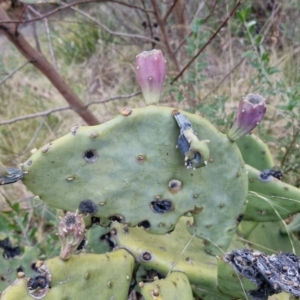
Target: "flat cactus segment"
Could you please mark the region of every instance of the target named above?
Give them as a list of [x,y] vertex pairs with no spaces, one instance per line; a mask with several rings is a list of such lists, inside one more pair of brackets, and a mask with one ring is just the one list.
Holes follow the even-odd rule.
[[[38,252],[35,248],[31,247],[25,247],[23,255],[13,257],[8,259],[4,259],[4,254],[2,249],[0,249],[0,255],[1,259],[0,268],[0,275],[1,279],[0,284],[0,292],[9,286],[16,278],[19,271],[26,272],[26,276],[30,276],[34,274],[34,272],[31,267],[31,264],[36,261],[38,256]],[[18,298],[21,299],[23,298]]]
[[205,246],[201,240],[188,234],[186,226],[186,222],[191,221],[193,218],[182,217],[177,224],[174,231],[169,234],[157,236],[149,233],[145,230],[141,228],[131,228],[127,231],[123,231],[125,225],[115,222],[112,223],[111,228],[112,236],[119,248],[123,248],[128,250],[142,266],[149,269],[153,269],[166,276],[170,272],[181,272],[187,275],[189,282],[199,290],[205,291],[201,294],[217,296],[217,299],[227,299],[226,296],[220,293],[216,284],[217,272],[217,263],[216,258],[210,255],[206,254],[204,250]]
[[247,198],[248,202],[244,216],[244,220],[263,222],[271,221],[275,221],[287,218],[300,211],[300,189],[283,182],[272,176],[262,180],[260,177],[261,172],[255,169],[250,166],[246,165],[246,168],[248,172],[249,182],[249,194]]
[[[69,211],[76,211],[83,200],[91,200],[97,207],[94,212],[94,217],[100,217],[102,226],[107,226],[109,220],[118,217],[120,221],[126,223],[131,227],[145,221],[149,223],[149,233],[163,234],[173,229],[180,216],[190,211],[195,218],[190,231],[200,237],[216,241],[221,248],[226,249],[234,233],[237,216],[244,211],[248,182],[241,155],[235,143],[230,142],[226,136],[219,132],[204,118],[184,112],[180,112],[186,116],[192,125],[194,133],[203,140],[210,139],[208,166],[195,170],[185,168],[180,151],[176,147],[180,130],[173,115],[174,109],[165,107],[149,106],[145,108],[133,109],[130,115],[126,116],[121,115],[106,123],[98,126],[77,128],[65,136],[46,145],[32,155],[24,164],[25,177],[23,182],[31,191],[51,206]],[[179,191],[174,190],[171,183],[178,180],[182,185]],[[209,244],[207,242],[207,251],[212,251]]]
[[290,223],[289,223],[284,227],[281,228],[280,232],[283,234],[288,234],[289,232],[298,233],[300,232],[300,215],[299,213],[295,215]]
[[294,253],[300,256],[300,246],[299,242],[294,235],[290,231],[289,235],[281,233],[281,229],[286,228],[283,224],[284,221],[264,222],[258,223],[256,227],[249,233],[245,237],[243,229],[247,232],[247,228],[251,227],[254,222],[248,221],[242,221],[239,227],[240,231],[244,238],[244,239],[248,240],[250,245],[257,250],[264,252],[270,255],[276,252]]
[[263,142],[260,138],[253,134],[249,134],[242,137],[235,142],[241,152],[244,162],[249,165],[259,170],[270,169],[274,167],[274,162],[268,145]]
[[[51,300],[55,299],[62,300],[75,299],[79,300],[92,299],[105,299],[126,300],[128,295],[129,288],[131,281],[131,276],[134,266],[134,258],[126,251],[121,249],[112,253],[100,255],[92,254],[86,254],[74,255],[67,261],[63,261],[58,257],[45,261],[43,266],[51,275],[51,289],[46,290],[42,299],[47,300]],[[1,300],[30,300],[34,299],[27,293],[27,283],[26,285],[18,279],[16,284],[10,285],[2,294]],[[21,298],[17,297],[22,294]]]
[[141,293],[145,300],[154,300],[152,299],[161,300],[181,300],[183,299],[188,300],[192,300],[194,299],[189,281],[186,275],[182,273],[178,272],[173,272],[164,279],[159,280],[157,279],[150,283],[139,283]]

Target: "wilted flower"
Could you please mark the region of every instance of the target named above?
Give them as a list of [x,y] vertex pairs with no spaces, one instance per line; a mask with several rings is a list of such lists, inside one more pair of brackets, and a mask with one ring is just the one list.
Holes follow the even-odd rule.
[[61,245],[61,249],[60,256],[62,260],[68,260],[70,257],[76,250],[84,238],[85,232],[85,224],[82,216],[77,213],[69,212],[61,219],[59,226],[59,231],[58,233]]
[[257,94],[249,94],[243,98],[239,104],[237,113],[232,126],[227,134],[228,138],[232,141],[234,141],[243,136],[251,132],[260,122],[263,118],[265,114],[266,110],[266,100],[261,96]]
[[154,104],[158,103],[163,86],[165,76],[166,72],[166,62],[161,51],[155,49],[150,51],[145,51],[136,56],[136,72],[138,81],[143,93],[146,104]]

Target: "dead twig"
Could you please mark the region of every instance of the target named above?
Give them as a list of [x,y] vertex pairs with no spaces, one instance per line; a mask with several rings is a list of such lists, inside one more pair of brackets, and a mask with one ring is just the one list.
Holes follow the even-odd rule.
[[228,16],[222,23],[219,27],[214,33],[208,40],[199,50],[197,53],[186,65],[179,73],[170,83],[171,85],[181,77],[185,71],[196,59],[211,42],[225,25],[226,25],[229,20],[235,12],[240,4],[241,4],[241,0],[238,0],[236,4]]
[[[0,126],[2,125],[6,125],[29,119],[50,116],[48,115],[61,111],[69,110],[73,109],[69,106],[64,106],[66,107],[63,107],[52,109],[42,112],[31,114],[24,116],[18,117],[5,121],[0,122]],[[137,92],[131,94],[125,95],[121,95],[101,100],[95,101],[90,102],[89,104],[85,105],[85,108],[88,108],[90,106],[95,104],[99,104],[109,102],[114,100],[123,99],[127,99],[141,94],[141,92]]]
[[33,18],[29,20],[0,20],[0,24],[6,23],[7,24],[11,23],[20,24],[28,23],[41,20],[42,19],[50,16],[62,10],[69,8],[73,6],[76,6],[81,4],[96,3],[108,2],[110,0],[82,0],[84,1],[80,1],[68,4],[57,8],[45,14],[35,18]]
[[23,36],[17,29],[17,24],[9,23],[10,19],[4,10],[0,6],[0,29],[8,39],[19,51],[25,58],[29,61],[40,71],[44,74],[65,99],[73,110],[89,125],[95,125],[99,124],[99,122],[92,112],[89,111],[85,106],[85,105],[69,86],[61,77],[57,72],[53,66],[51,65],[43,54],[32,47]]
[[71,9],[79,13],[87,18],[92,21],[100,27],[112,35],[120,36],[125,37],[141,39],[154,43],[158,43],[157,41],[151,38],[148,38],[148,37],[136,34],[130,34],[112,31],[108,27],[101,23],[90,15],[82,10],[74,7],[71,7]]
[[26,62],[22,64],[22,65],[18,67],[9,74],[2,80],[1,79],[0,85],[2,85],[5,81],[11,77],[18,71],[28,64],[29,62],[30,64],[30,61],[26,61]]

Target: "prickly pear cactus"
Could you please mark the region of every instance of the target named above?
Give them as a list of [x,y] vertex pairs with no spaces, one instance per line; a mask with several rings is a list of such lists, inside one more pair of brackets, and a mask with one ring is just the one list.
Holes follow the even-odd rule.
[[165,278],[160,280],[157,277],[153,282],[149,283],[140,283],[139,285],[141,293],[145,300],[150,300],[154,299],[159,300],[169,300],[167,299],[179,300],[183,299],[188,300],[194,300],[191,287],[188,279],[186,275],[180,272],[173,272]]
[[60,300],[73,299],[100,299],[109,299],[122,300],[126,299],[131,281],[131,276],[134,265],[134,260],[132,256],[124,250],[119,250],[112,253],[99,255],[93,254],[82,254],[72,256],[68,261],[64,261],[57,257],[46,261],[40,265],[39,270],[43,279],[42,281],[40,276],[36,283],[34,277],[31,281],[24,277],[20,277],[2,293],[1,300],[21,299],[26,300],[38,299],[51,300],[56,299]]
[[31,267],[32,263],[36,261],[38,256],[38,252],[35,248],[31,247],[25,247],[24,253],[14,257],[9,258],[5,258],[5,250],[0,249],[0,255],[1,259],[0,268],[0,275],[1,279],[0,284],[0,291],[4,290],[8,286],[14,281],[17,276],[18,272],[26,272],[27,276],[30,276],[34,274],[34,272]]
[[245,220],[248,220],[262,222],[282,220],[300,211],[300,191],[299,189],[284,182],[265,172],[261,172],[255,169],[250,166],[246,165],[246,168],[248,172],[249,184],[249,194],[247,198],[248,202],[244,217]]
[[260,138],[253,134],[248,134],[236,140],[236,144],[241,152],[244,162],[249,165],[256,169],[261,171],[266,169],[270,169],[274,167],[274,162],[269,148]]
[[180,113],[186,116],[199,140],[209,140],[209,158],[206,166],[196,169],[186,169],[185,159],[176,147],[180,131],[174,116],[174,110],[166,107],[149,106],[145,108],[135,109],[129,114],[119,116],[107,123],[98,126],[75,128],[65,136],[46,145],[32,155],[23,165],[25,175],[24,184],[50,206],[70,211],[81,210],[101,218],[101,224],[106,226],[112,219],[116,218],[132,227],[144,222],[149,224],[148,232],[162,234],[172,231],[180,216],[188,212],[192,213],[194,220],[189,226],[190,232],[206,241],[206,251],[213,254],[221,252],[211,244],[210,240],[217,241],[217,246],[223,249],[227,249],[236,227],[236,218],[244,211],[248,183],[246,171],[238,148],[226,136],[219,132],[204,118],[184,112],[176,112],[177,117]]

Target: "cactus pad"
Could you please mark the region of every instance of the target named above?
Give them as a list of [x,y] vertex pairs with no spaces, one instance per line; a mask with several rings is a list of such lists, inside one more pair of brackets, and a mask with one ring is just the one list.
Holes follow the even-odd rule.
[[249,134],[242,137],[236,141],[236,144],[239,148],[243,157],[244,162],[249,165],[259,170],[269,169],[274,167],[274,163],[269,147],[259,138],[253,134]]
[[[194,132],[200,141],[210,139],[208,166],[194,170],[186,168],[180,152],[176,147],[180,131],[171,108],[149,106],[145,108],[135,109],[127,116],[121,115],[106,123],[98,126],[77,128],[65,136],[46,145],[32,155],[24,164],[23,169],[25,173],[24,184],[50,206],[74,212],[85,199],[95,203],[94,216],[101,218],[101,225],[107,226],[111,219],[116,218],[132,227],[142,222],[148,222],[150,233],[163,234],[172,230],[180,217],[187,212],[192,212],[194,219],[190,227],[190,232],[208,240],[217,240],[219,247],[226,249],[235,231],[237,216],[244,211],[248,184],[243,162],[239,151],[235,144],[229,141],[227,137],[219,132],[206,120],[196,115],[183,113],[192,124]],[[180,182],[180,189],[174,188],[173,182]],[[206,251],[211,251],[208,241]]]
[[244,216],[244,220],[259,221],[257,222],[275,221],[287,218],[300,211],[300,190],[297,188],[279,180],[271,175],[266,178],[265,177],[261,178],[261,172],[255,169],[250,166],[246,165],[246,168],[248,172],[249,182],[249,194],[247,198],[248,202]]
[[[86,254],[74,255],[66,262],[57,257],[46,261],[39,269],[44,268],[51,279],[51,289],[46,288],[45,291],[40,290],[40,293],[44,292],[44,296],[39,299],[49,300],[54,299],[62,300],[77,299],[99,299],[100,294],[102,299],[108,299],[123,300],[127,299],[134,263],[133,257],[127,252],[122,249],[112,253],[99,255],[93,254]],[[15,282],[4,291],[1,296],[1,300],[30,300],[34,299],[29,294],[27,286],[27,279],[22,278],[18,278]]]
[[157,279],[150,283],[139,283],[141,293],[145,300],[154,300],[152,299],[161,300],[179,300],[183,299],[188,300],[193,300],[192,290],[188,279],[186,275],[180,272],[172,272],[169,276],[164,279]]

